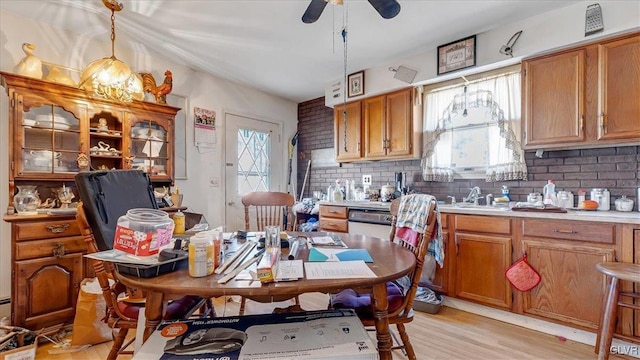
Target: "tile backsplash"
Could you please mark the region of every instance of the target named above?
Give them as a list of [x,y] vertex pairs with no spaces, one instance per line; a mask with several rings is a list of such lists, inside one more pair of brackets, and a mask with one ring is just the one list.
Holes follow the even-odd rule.
[[[422,180],[420,164],[420,160],[366,162],[356,163],[345,163],[340,166],[317,168],[312,167],[310,171],[304,197],[310,197],[313,191],[326,191],[329,185],[334,184],[336,179],[348,179],[361,183],[363,174],[372,174],[372,189],[388,183],[394,184],[394,172],[405,172],[407,176],[407,186],[419,192],[428,193],[448,202],[447,196],[454,196],[459,200],[468,194],[471,187],[477,186],[481,188],[483,196],[490,193],[500,197],[502,185],[508,185],[513,201],[526,201],[527,194],[531,192],[541,192],[548,179],[553,179],[557,190],[568,190],[575,194],[578,189],[588,190],[592,188],[605,188],[609,190],[611,204],[623,194],[637,202],[633,209],[638,209],[637,189],[640,185],[640,146],[614,147],[556,151],[545,151],[539,159],[534,152],[526,152],[525,157],[528,168],[528,181],[486,182],[482,179],[466,180],[456,180],[451,183],[426,182]],[[297,145],[298,157],[298,196],[305,174],[308,159],[311,159],[311,150],[330,148],[334,147],[333,122],[333,109],[324,106],[324,97],[298,104],[298,129],[300,133]]]

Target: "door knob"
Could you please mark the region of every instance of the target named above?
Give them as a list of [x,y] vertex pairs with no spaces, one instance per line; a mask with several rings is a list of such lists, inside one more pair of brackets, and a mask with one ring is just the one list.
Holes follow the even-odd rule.
[[235,205],[235,202],[231,201],[227,203],[229,204],[227,205],[231,206]]

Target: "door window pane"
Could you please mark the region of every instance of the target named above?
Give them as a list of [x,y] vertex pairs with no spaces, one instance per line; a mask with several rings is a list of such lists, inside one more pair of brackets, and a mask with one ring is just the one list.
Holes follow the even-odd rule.
[[269,132],[263,132],[247,129],[239,129],[237,136],[238,155],[237,164],[237,189],[240,196],[253,191],[269,191],[270,187],[269,167],[270,163],[270,155],[269,150],[271,141]]

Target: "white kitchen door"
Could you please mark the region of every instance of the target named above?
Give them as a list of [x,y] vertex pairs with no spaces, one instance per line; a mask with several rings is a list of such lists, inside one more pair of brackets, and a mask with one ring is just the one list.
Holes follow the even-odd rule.
[[[225,204],[225,231],[230,232],[245,228],[244,213],[244,208],[241,201],[242,196],[253,191],[281,191],[282,184],[283,163],[282,159],[280,126],[275,123],[234,114],[226,113],[225,118],[226,129],[225,134]],[[251,224],[255,224],[255,220],[251,219]]]

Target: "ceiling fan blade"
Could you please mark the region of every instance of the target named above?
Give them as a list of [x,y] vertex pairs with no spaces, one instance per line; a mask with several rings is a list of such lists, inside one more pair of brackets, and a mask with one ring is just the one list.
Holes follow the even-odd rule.
[[312,23],[318,20],[327,4],[326,0],[311,0],[311,1],[305,12],[302,17],[302,21],[305,23]]
[[400,4],[395,0],[368,0],[368,1],[382,17],[386,19],[390,19],[396,16],[400,11]]

